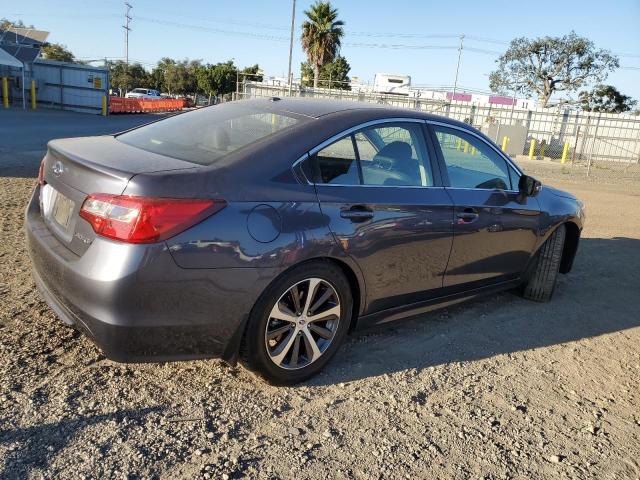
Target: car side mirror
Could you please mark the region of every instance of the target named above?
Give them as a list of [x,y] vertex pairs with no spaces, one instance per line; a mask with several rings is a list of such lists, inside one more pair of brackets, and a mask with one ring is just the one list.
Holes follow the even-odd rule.
[[526,175],[522,175],[519,180],[518,187],[519,192],[522,197],[533,197],[537,196],[540,191],[542,187],[542,183],[538,180],[530,176]]

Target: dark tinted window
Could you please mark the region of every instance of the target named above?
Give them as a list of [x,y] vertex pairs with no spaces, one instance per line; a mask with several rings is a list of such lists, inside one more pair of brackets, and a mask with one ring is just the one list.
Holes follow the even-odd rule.
[[291,116],[261,111],[234,102],[206,108],[168,118],[117,136],[117,140],[141,149],[203,165],[208,165],[236,150],[260,140],[297,123],[298,119]]
[[316,155],[317,163],[320,176],[319,183],[346,185],[359,185],[360,181],[357,162],[353,144],[352,136],[347,136],[335,142],[319,151]]
[[355,134],[355,138],[361,164],[364,185],[407,186],[433,186],[433,179],[429,160],[426,153],[421,125],[414,123],[397,123],[389,124],[385,123],[362,130]]
[[434,130],[444,159],[451,187],[462,188],[495,189],[507,190],[511,189],[511,181],[507,163],[502,157],[483,141],[474,136],[455,129],[435,126]]

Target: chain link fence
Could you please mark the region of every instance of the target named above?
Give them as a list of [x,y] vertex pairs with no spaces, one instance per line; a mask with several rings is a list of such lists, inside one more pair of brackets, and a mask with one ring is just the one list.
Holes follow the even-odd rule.
[[[640,185],[640,116],[588,112],[558,108],[521,109],[514,105],[483,105],[460,101],[445,101],[406,96],[373,93],[366,91],[320,88],[316,89],[293,87],[290,95],[298,97],[336,99],[365,102],[414,109],[455,119],[472,125],[486,134],[529,173],[555,177],[589,179],[611,183],[632,183]],[[233,99],[280,96],[289,96],[289,89],[285,87],[271,86],[250,82],[240,82]]]

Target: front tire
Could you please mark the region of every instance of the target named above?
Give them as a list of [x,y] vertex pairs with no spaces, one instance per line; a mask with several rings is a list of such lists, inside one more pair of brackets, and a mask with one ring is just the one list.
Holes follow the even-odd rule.
[[336,353],[348,330],[352,314],[353,300],[349,283],[340,268],[328,262],[318,261],[295,267],[274,281],[261,296],[251,312],[241,348],[241,360],[247,368],[259,374],[271,383],[282,385],[298,383],[315,375],[327,364]]
[[534,301],[545,302],[550,300],[554,292],[564,247],[566,233],[566,229],[565,225],[560,225],[544,243],[530,264],[525,275],[525,280],[520,290],[523,297]]

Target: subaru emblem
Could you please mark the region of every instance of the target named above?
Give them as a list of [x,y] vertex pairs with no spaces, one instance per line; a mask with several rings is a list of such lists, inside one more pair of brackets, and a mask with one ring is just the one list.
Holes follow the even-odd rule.
[[56,161],[52,169],[53,174],[57,177],[61,175],[64,171],[64,167],[61,161]]

